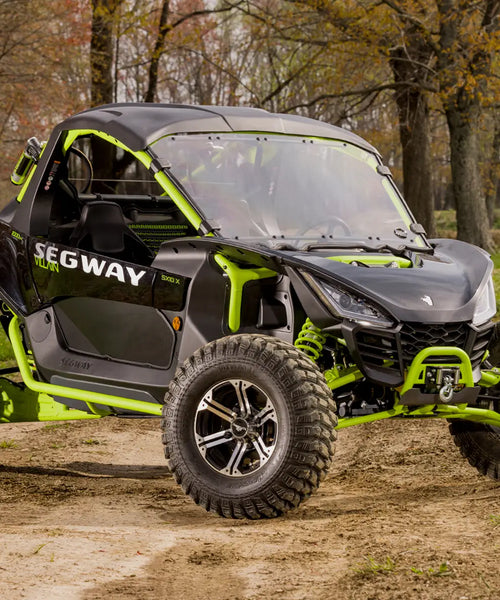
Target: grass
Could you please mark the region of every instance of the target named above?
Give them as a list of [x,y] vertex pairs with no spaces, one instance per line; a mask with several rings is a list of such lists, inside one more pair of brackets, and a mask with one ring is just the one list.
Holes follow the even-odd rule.
[[397,566],[396,560],[387,555],[385,559],[379,562],[369,555],[363,558],[364,562],[353,568],[353,570],[358,576],[365,577],[370,577],[382,575],[386,576],[397,571],[401,572],[409,570],[412,573],[419,576],[434,577],[440,577],[453,576],[454,572],[448,561],[443,561],[436,567],[430,566],[425,568],[409,567],[401,565]]
[[3,440],[1,441],[0,442],[0,449],[12,449],[17,448],[17,443],[13,440]]
[[500,515],[493,514],[489,516],[489,519],[492,524],[494,528],[500,527]]
[[410,568],[411,572],[417,575],[438,576],[436,577],[448,576],[453,575],[453,571],[450,566],[448,562],[442,562],[437,568],[431,567],[426,568],[428,569],[421,569],[413,567]]
[[65,429],[71,427],[72,423],[53,423],[45,425],[43,429],[49,431],[57,429]]
[[386,575],[393,572],[396,568],[396,564],[394,560],[388,555],[383,562],[377,562],[372,556],[368,556],[364,558],[364,563],[353,569],[356,573],[363,576],[381,575]]

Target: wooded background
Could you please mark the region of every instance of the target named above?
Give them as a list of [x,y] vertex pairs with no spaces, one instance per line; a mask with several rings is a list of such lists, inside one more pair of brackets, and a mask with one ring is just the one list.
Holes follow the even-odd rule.
[[111,102],[142,101],[255,106],[272,111],[307,115],[353,130],[373,143],[383,154],[416,217],[431,236],[435,234],[434,209],[456,208],[457,237],[493,251],[491,228],[499,196],[500,146],[500,0],[51,0],[0,0],[0,202],[2,206],[17,193],[7,180],[26,139],[33,135],[45,140],[54,125],[67,116],[90,106]]

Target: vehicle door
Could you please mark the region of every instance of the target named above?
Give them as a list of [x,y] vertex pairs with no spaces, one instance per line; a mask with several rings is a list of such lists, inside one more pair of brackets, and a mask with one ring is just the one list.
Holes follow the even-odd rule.
[[166,369],[171,365],[175,348],[175,334],[168,315],[183,308],[187,279],[150,267],[161,242],[169,237],[191,234],[190,227],[150,173],[136,157],[99,136],[86,134],[79,137],[63,152],[55,170],[42,183],[38,192],[46,207],[48,203],[46,235],[30,239],[29,252],[33,278],[41,303],[53,307],[61,337],[66,348],[76,353]]

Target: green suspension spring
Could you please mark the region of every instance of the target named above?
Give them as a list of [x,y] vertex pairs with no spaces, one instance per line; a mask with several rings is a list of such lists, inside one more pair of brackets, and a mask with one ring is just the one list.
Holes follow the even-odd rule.
[[316,361],[320,356],[323,350],[323,347],[326,341],[326,337],[319,328],[315,326],[309,318],[307,318],[297,338],[294,343],[294,346],[298,348],[308,355],[311,360]]

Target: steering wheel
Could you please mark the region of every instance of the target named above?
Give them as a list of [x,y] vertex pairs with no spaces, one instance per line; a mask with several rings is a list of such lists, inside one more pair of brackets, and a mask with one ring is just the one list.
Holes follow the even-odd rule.
[[70,147],[69,152],[79,157],[82,161],[86,168],[87,173],[86,176],[86,180],[83,187],[79,192],[82,193],[86,193],[89,189],[92,182],[93,176],[93,169],[90,160],[87,155],[78,148]]
[[350,236],[352,232],[350,228],[346,222],[341,218],[336,216],[332,216],[326,221],[322,223],[301,229],[297,234],[294,234],[294,236],[304,237],[308,232],[316,232],[323,237],[327,237],[333,235],[334,231],[339,227],[342,229],[345,235]]

